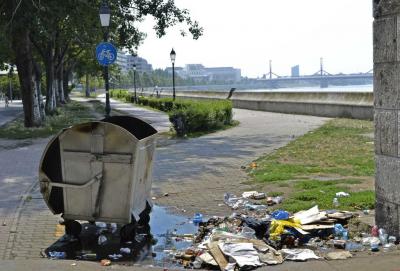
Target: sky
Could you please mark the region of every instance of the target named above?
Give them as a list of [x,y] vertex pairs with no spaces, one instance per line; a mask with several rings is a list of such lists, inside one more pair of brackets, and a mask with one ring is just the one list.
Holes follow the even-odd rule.
[[179,30],[185,27],[181,25],[169,29],[166,36],[160,39],[157,38],[153,29],[154,21],[150,18],[141,24],[141,30],[147,33],[147,38],[138,50],[138,55],[147,59],[154,68],[164,68],[171,65],[169,54],[173,46],[176,52],[176,66],[199,63],[209,67],[231,66],[242,69],[242,76],[259,77],[269,72],[269,60],[272,60],[272,71],[281,76],[290,75],[290,68],[295,65],[300,64],[300,74],[304,75],[316,73],[319,69],[320,57],[324,58],[324,69],[330,73],[345,73],[366,72],[372,69],[373,65],[372,56],[372,0],[366,0],[183,0],[175,0],[177,7],[189,9],[192,19],[199,21],[204,30],[204,35],[198,40],[193,40],[190,35],[182,37]]

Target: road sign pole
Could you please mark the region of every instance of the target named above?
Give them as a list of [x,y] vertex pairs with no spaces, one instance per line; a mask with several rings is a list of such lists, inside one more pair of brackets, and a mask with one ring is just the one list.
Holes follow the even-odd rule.
[[104,69],[105,84],[106,98],[106,105],[105,107],[106,117],[109,117],[110,115],[111,108],[110,104],[109,93],[109,71],[108,66],[105,66]]

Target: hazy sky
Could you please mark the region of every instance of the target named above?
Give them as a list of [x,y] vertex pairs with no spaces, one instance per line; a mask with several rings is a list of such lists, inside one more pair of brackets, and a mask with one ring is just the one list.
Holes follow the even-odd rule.
[[169,53],[174,46],[177,54],[176,65],[181,66],[191,63],[201,63],[208,67],[219,66],[231,66],[242,69],[242,75],[252,77],[261,76],[268,72],[268,62],[271,58],[274,72],[281,75],[289,75],[291,66],[300,64],[300,74],[311,74],[319,70],[320,57],[324,58],[325,69],[331,73],[366,72],[372,68],[372,0],[366,0],[185,0],[175,0],[177,6],[189,9],[194,19],[199,21],[204,28],[204,35],[197,41],[191,39],[190,35],[186,37],[182,37],[179,32],[182,26],[169,29],[168,34],[161,39],[157,39],[152,28],[152,21],[148,20],[144,23],[142,29],[148,33],[148,37],[140,47],[138,53],[152,64],[154,68],[164,68],[170,65]]

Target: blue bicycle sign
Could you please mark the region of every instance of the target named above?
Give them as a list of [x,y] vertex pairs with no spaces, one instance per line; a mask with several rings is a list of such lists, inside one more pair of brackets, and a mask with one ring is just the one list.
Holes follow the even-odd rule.
[[105,66],[111,65],[112,64],[116,61],[117,55],[117,50],[114,45],[108,42],[103,42],[99,44],[98,44],[96,48],[96,57],[100,65]]

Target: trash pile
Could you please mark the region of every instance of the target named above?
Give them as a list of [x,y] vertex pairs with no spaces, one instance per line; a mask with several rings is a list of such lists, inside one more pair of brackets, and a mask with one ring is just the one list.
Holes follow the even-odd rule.
[[[199,213],[194,216],[194,223],[198,222],[199,228],[192,245],[184,250],[174,252],[173,258],[185,268],[230,270],[241,269],[251,269],[266,265],[274,265],[281,264],[285,261],[302,261],[323,259],[334,260],[351,258],[354,252],[365,251],[388,251],[397,250],[398,242],[394,236],[389,236],[384,229],[378,229],[375,225],[370,232],[353,233],[349,231],[349,220],[359,215],[346,211],[329,210],[321,211],[316,205],[310,209],[291,214],[283,210],[277,210],[273,212],[267,212],[267,205],[257,204],[249,199],[265,199],[267,195],[253,191],[243,193],[241,198],[229,193],[224,194],[224,202],[235,211],[230,217],[213,217],[205,221],[201,221]],[[282,198],[273,198],[271,204],[282,201]]]

